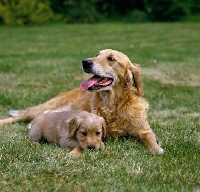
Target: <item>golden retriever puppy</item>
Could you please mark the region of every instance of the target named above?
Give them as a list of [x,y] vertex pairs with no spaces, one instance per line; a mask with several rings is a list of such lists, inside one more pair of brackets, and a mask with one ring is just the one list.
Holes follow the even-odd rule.
[[46,110],[83,110],[97,114],[105,119],[107,128],[107,136],[116,138],[122,136],[129,135],[140,138],[144,145],[148,147],[151,152],[156,153],[164,153],[163,149],[158,144],[154,133],[150,127],[147,119],[147,115],[149,108],[149,104],[143,97],[143,89],[141,81],[141,70],[138,64],[133,64],[125,54],[111,49],[107,49],[99,52],[95,57],[84,59],[82,62],[83,71],[93,75],[90,79],[83,81],[80,85],[80,89],[75,89],[61,94],[43,104],[31,108],[27,110],[19,110],[11,111],[10,113],[13,117],[0,121],[0,124],[14,122],[20,119],[27,120],[33,120],[37,115],[42,113]]
[[49,142],[52,142],[58,144],[62,147],[67,147],[73,150],[70,153],[71,155],[76,156],[84,149],[95,150],[104,149],[104,144],[102,140],[106,133],[106,129],[105,120],[101,117],[95,114],[84,111],[78,110],[73,111],[51,112],[46,112],[37,116],[29,125],[30,131],[29,135],[29,139],[34,143],[38,143],[42,137]]

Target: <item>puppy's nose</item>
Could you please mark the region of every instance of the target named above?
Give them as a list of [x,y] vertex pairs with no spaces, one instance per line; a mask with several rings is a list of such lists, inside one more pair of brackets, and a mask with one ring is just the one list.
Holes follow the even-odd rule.
[[95,146],[91,145],[87,147],[89,151],[90,150],[94,150],[95,148]]
[[83,70],[86,72],[90,72],[92,67],[93,63],[92,61],[88,59],[84,59],[82,62]]

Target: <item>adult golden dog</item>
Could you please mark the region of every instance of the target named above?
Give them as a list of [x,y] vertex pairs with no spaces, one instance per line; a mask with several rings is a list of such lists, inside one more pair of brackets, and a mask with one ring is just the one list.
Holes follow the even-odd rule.
[[156,153],[163,153],[163,149],[157,144],[155,135],[152,130],[147,120],[147,114],[149,107],[148,102],[143,97],[143,88],[141,82],[141,70],[137,64],[132,64],[128,57],[122,53],[111,49],[107,49],[99,52],[95,57],[86,59],[82,61],[82,65],[84,72],[94,74],[91,78],[82,82],[79,89],[75,89],[61,94],[41,105],[25,110],[11,111],[10,113],[13,117],[0,121],[0,124],[14,122],[20,119],[27,120],[33,120],[37,115],[42,113],[47,110],[56,110],[60,111],[65,110],[83,110],[97,114],[105,119],[107,128],[107,136],[116,138],[122,136],[129,135],[137,137],[148,147],[151,152]]

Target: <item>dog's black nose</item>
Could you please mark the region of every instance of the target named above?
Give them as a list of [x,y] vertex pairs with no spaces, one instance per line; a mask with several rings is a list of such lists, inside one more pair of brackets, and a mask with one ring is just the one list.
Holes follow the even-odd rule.
[[90,150],[94,150],[95,148],[95,146],[91,145],[87,147],[89,151]]
[[83,69],[84,71],[89,73],[91,70],[93,63],[92,61],[88,59],[84,59],[82,62]]

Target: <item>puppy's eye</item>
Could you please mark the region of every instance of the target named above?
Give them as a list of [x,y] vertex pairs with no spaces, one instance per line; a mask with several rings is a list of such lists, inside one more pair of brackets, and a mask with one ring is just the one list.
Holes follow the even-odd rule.
[[112,57],[108,57],[108,59],[107,57],[108,61],[114,61],[116,60]]
[[100,132],[96,132],[96,135],[99,136],[100,134]]
[[87,136],[87,132],[82,132],[83,137],[84,136]]

